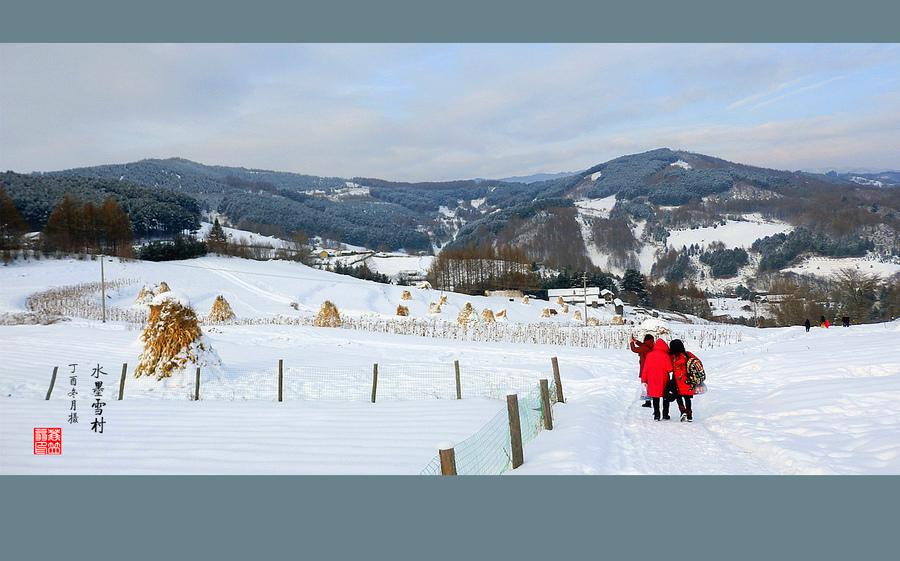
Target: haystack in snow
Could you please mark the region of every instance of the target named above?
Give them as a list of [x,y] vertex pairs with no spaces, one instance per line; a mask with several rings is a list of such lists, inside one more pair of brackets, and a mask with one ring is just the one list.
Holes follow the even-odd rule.
[[429,306],[428,313],[434,315],[440,314],[441,312],[441,306],[439,303],[435,302],[431,302]]
[[215,322],[220,322],[235,319],[236,316],[233,311],[230,305],[223,295],[218,295],[215,300],[208,315],[208,320]]
[[561,312],[564,314],[568,314],[569,312],[569,308],[568,304],[563,303],[561,307]]
[[401,300],[407,301],[413,299],[409,290],[404,290],[401,295]]
[[160,379],[172,376],[174,372],[182,370],[189,364],[200,365],[211,362],[218,362],[218,358],[203,336],[197,315],[187,303],[168,292],[155,296],[149,305],[149,316],[141,337],[144,348],[135,371],[135,376],[155,376]]
[[527,305],[530,304],[530,298],[528,295],[524,295],[522,299],[522,303]]
[[427,290],[431,290],[432,286],[430,282],[426,281],[421,281],[414,286],[418,289]]
[[614,325],[624,325],[625,323],[624,317],[621,315],[615,315],[612,317],[611,324]]
[[493,312],[490,308],[484,308],[481,314],[481,320],[485,323],[495,323],[495,316]]
[[600,324],[599,319],[595,317],[589,317],[585,323],[589,326],[599,326]]
[[314,325],[320,327],[340,327],[342,323],[338,308],[330,301],[326,300],[323,303],[317,315],[314,320]]
[[409,316],[409,310],[407,306],[402,305],[398,305],[396,311],[396,315],[404,317]]
[[469,323],[477,320],[477,313],[471,303],[467,302],[463,308],[460,311],[458,315],[457,320],[458,325],[465,325]]
[[439,302],[439,305],[443,305],[447,303],[448,299],[447,295],[441,295]]
[[170,292],[171,290],[168,284],[164,281],[162,281],[157,286],[155,292],[156,296],[157,295],[167,292]]
[[144,285],[140,290],[134,302],[136,304],[148,305],[155,295],[153,290]]
[[559,306],[565,305],[565,302],[561,296],[558,296],[556,300],[557,305],[561,305]]
[[507,318],[507,313],[506,309],[502,309],[495,313],[495,320],[500,321],[505,321]]
[[578,321],[582,321],[584,319],[580,310],[576,310],[574,313],[574,319]]

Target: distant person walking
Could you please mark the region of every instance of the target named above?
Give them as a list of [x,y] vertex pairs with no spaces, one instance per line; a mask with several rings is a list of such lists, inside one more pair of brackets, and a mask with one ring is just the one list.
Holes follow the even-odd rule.
[[809,319],[807,318],[804,323],[805,331],[808,332],[809,332],[811,327],[811,323]]
[[[653,417],[656,421],[660,421],[660,400],[664,395],[669,376],[673,369],[672,361],[667,343],[661,338],[656,340],[652,351],[646,356],[642,376],[647,384],[647,395],[652,399]],[[663,404],[662,419],[669,420],[669,400],[664,400]]]
[[[639,378],[643,384],[647,381],[643,378],[643,372],[646,356],[653,350],[654,342],[654,337],[650,334],[646,334],[642,343],[640,343],[632,336],[630,343],[630,348],[632,352],[639,354]],[[641,407],[651,407],[650,399],[646,399]]]

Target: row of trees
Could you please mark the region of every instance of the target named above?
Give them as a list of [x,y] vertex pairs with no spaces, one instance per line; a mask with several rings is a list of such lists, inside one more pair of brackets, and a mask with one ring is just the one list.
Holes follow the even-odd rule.
[[778,296],[778,301],[769,306],[773,322],[778,326],[800,325],[808,318],[814,323],[822,316],[834,319],[846,316],[854,323],[892,320],[900,315],[900,284],[897,277],[885,280],[876,275],[867,274],[853,269],[844,269],[827,279],[790,276],[782,276],[773,280],[769,288],[770,293]]
[[524,250],[509,246],[492,247],[470,245],[464,248],[446,249],[436,256],[428,272],[428,279],[434,288],[481,295],[485,290],[510,289],[530,290],[538,288],[540,280],[533,270],[530,259]]
[[75,196],[67,194],[51,212],[43,231],[43,244],[45,249],[68,252],[102,253],[121,256],[131,256],[132,229],[128,216],[114,198],[108,197],[99,207],[91,202],[82,203]]
[[[99,206],[90,201],[82,203],[75,195],[66,194],[50,213],[42,232],[41,247],[34,248],[49,251],[92,253],[101,253],[126,257],[131,255],[132,230],[129,217],[113,197],[108,197]],[[5,189],[0,185],[0,250],[7,252],[25,247],[23,236],[28,230],[28,224]]]

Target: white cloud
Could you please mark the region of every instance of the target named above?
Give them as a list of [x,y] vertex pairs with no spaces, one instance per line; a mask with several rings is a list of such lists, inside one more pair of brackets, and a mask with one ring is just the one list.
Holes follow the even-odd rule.
[[[894,46],[862,45],[601,45],[1,45],[0,59],[0,169],[43,170],[177,155],[209,163],[262,167],[325,175],[362,175],[404,180],[502,176],[541,171],[581,169],[624,153],[668,145],[771,166],[794,168],[867,165],[897,168],[894,111],[900,54]],[[802,103],[804,115],[785,113],[786,98]],[[856,96],[857,104],[835,112],[840,96]]]

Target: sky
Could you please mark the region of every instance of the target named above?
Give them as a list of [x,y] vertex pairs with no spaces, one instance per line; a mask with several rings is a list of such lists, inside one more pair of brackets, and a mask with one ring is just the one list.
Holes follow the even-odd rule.
[[209,164],[231,165],[338,177],[375,177],[405,181],[503,177],[541,172],[579,171],[618,156],[664,147],[703,153],[742,163],[781,169],[825,171],[900,169],[900,45],[632,44],[220,44],[0,44],[0,169],[27,172],[178,156]]

